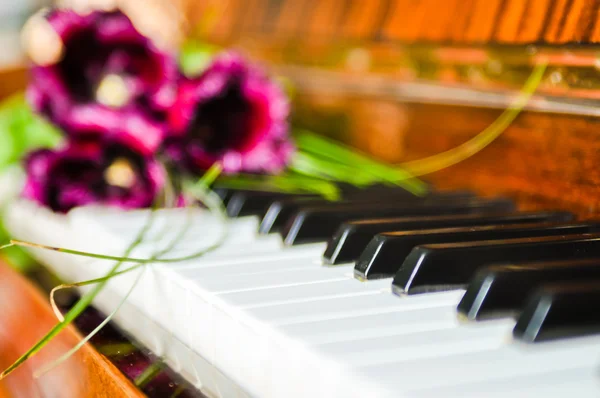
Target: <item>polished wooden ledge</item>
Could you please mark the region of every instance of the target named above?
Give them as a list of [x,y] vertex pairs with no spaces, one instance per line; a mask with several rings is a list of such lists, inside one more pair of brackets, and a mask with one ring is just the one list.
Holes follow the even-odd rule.
[[[143,397],[142,393],[129,382],[122,373],[92,347],[88,344],[69,360],[48,373],[37,379],[32,376],[35,370],[50,362],[75,345],[82,338],[74,328],[69,327],[23,366],[0,382],[0,398],[13,397],[39,398],[46,397],[78,398],[85,397]],[[0,367],[4,369],[36,342],[40,338],[57,322],[46,297],[24,277],[0,260]]]

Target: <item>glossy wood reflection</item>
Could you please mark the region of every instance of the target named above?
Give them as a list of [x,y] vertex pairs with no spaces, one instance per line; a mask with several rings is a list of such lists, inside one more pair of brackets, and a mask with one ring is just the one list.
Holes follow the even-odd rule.
[[[241,34],[272,33],[275,40],[287,37],[303,40],[307,39],[322,40],[329,37],[339,40],[358,39],[369,41],[381,39],[406,43],[419,42],[430,42],[450,44],[482,44],[486,43],[519,44],[533,43],[540,44],[600,43],[600,0],[420,0],[380,0],[374,1],[338,0],[322,0],[313,4],[298,0],[260,1],[255,6],[247,7],[253,1],[229,0],[222,21],[230,21],[243,9],[243,20],[253,22],[249,24],[221,23],[211,32],[215,38],[222,39],[225,24],[231,33]],[[200,8],[190,15],[191,22],[202,19],[203,13]]]
[[[591,117],[530,112],[523,112],[503,135],[480,153],[461,163],[425,177],[441,189],[469,188],[483,195],[504,195],[515,198],[522,209],[565,209],[586,217],[600,212],[600,119]],[[343,140],[393,164],[421,158],[445,151],[464,143],[491,124],[500,114],[500,110],[455,106],[407,103],[393,103],[387,100],[332,96],[327,100],[322,93],[314,94],[306,93],[299,98],[295,118],[300,124]]]
[[[0,382],[0,397],[19,397],[34,398],[57,397],[65,398],[96,397],[139,397],[143,396],[117,369],[88,344],[70,359],[53,370],[37,379],[33,378],[33,373],[42,366],[49,363],[75,345],[82,337],[72,328],[68,328],[19,369]],[[28,349],[50,329],[57,321],[47,301],[34,286],[4,263],[0,262],[0,366],[3,370]]]

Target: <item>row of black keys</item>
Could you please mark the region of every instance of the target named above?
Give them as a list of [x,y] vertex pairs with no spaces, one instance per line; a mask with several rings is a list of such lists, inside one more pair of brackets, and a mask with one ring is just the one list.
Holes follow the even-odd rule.
[[398,295],[468,288],[458,308],[459,313],[471,319],[487,319],[520,313],[514,335],[528,341],[540,341],[565,336],[581,335],[600,332],[600,312],[596,310],[600,300],[600,221],[574,222],[573,214],[566,212],[515,212],[513,201],[502,199],[480,199],[467,192],[436,193],[423,198],[416,198],[397,188],[375,187],[365,190],[347,192],[343,202],[328,202],[315,197],[235,190],[220,190],[230,217],[256,215],[261,217],[260,233],[280,232],[288,245],[330,240],[324,255],[325,262],[334,265],[355,261],[355,276],[360,279],[371,279],[394,276],[393,289]]

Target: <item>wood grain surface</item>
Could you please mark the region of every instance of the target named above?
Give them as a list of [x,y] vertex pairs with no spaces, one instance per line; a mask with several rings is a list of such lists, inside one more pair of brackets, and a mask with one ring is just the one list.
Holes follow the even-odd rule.
[[261,34],[268,34],[274,39],[289,38],[305,40],[355,40],[372,41],[377,40],[407,43],[426,42],[453,44],[525,44],[529,43],[553,45],[595,43],[600,42],[600,0],[368,0],[322,0],[316,3],[296,0],[254,1],[242,0],[205,0],[206,6],[188,14],[192,25],[205,17],[205,9],[217,9],[222,17],[209,33],[219,39]]
[[[46,398],[53,397],[68,398],[97,397],[139,397],[143,396],[106,358],[87,345],[70,359],[53,370],[37,379],[32,374],[43,365],[48,364],[76,344],[82,338],[74,329],[69,327],[23,366],[0,382],[0,397]],[[28,349],[52,327],[57,321],[46,298],[21,275],[12,270],[6,263],[0,261],[0,367],[4,369]]]

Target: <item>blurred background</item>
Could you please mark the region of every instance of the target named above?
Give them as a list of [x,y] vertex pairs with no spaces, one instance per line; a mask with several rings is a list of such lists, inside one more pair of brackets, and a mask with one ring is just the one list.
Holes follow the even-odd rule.
[[0,67],[7,67],[19,63],[22,59],[22,55],[19,43],[19,31],[29,16],[39,8],[50,5],[51,0],[0,0]]

